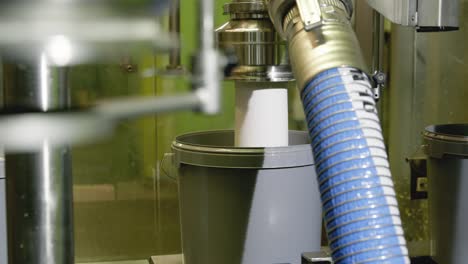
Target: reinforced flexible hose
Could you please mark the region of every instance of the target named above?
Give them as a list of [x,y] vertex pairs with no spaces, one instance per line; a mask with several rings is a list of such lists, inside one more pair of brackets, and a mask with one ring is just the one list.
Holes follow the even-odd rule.
[[333,259],[335,264],[362,263],[410,264],[405,241],[385,147],[369,79],[362,71],[352,68],[342,67],[327,70],[315,76],[303,90],[301,94],[313,147],[323,207],[324,218]]

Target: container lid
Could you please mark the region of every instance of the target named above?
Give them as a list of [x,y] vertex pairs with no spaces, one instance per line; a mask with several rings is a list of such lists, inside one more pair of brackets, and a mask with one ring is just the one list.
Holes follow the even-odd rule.
[[307,132],[294,131],[290,131],[289,135],[290,147],[261,148],[240,148],[234,147],[234,131],[230,130],[224,130],[222,131],[212,131],[192,133],[180,136],[173,142],[172,147],[175,157],[176,164],[185,164],[205,167],[226,168],[249,169],[264,169],[285,168],[309,166],[314,164],[312,150]]
[[436,125],[430,126],[426,128],[423,134],[425,143],[425,150],[426,154],[432,157],[437,158],[444,158],[444,156],[452,156],[463,158],[468,158],[468,124],[449,124],[445,125]]

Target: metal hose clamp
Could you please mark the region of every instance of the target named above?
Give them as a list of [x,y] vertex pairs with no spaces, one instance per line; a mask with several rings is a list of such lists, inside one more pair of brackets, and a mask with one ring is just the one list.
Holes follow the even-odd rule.
[[298,85],[299,89],[304,89],[307,83],[315,76],[321,72],[333,68],[346,66],[355,68],[366,71],[367,67],[363,59],[357,38],[352,28],[347,7],[339,0],[315,0],[311,1],[299,0],[285,12],[285,7],[290,2],[283,0],[282,6],[279,0],[271,0],[269,7],[270,15],[275,15],[281,17],[282,25],[277,25],[278,18],[274,16],[273,20],[278,31],[282,33],[282,37],[288,40],[290,60]]
[[316,27],[321,25],[322,23],[322,12],[320,6],[319,0],[296,0],[299,9],[300,15],[304,24],[305,31],[309,31]]

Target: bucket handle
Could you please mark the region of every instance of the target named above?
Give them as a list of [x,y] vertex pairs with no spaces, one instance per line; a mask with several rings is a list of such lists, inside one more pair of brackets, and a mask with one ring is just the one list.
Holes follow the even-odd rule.
[[173,153],[165,153],[160,163],[160,169],[163,174],[171,180],[177,182],[177,178],[173,176],[172,175],[172,174],[167,172],[166,167],[166,165],[169,161],[170,163],[171,171],[173,171],[174,165],[173,159],[174,159],[175,154]]

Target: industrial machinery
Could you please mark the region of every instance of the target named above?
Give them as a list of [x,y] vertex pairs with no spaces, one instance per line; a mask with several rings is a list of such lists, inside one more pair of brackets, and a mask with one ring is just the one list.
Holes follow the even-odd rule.
[[[0,118],[0,145],[5,151],[5,173],[0,175],[0,263],[16,264],[23,263],[66,264],[75,262],[72,162],[72,146],[94,143],[111,136],[119,122],[155,114],[189,110],[208,115],[219,114],[222,108],[222,79],[235,83],[235,130],[205,131],[178,136],[161,162],[161,171],[178,181],[183,261],[187,264],[223,264],[376,263],[402,264],[411,263],[400,197],[390,167],[393,155],[389,157],[377,105],[386,77],[379,63],[368,66],[352,23],[360,13],[354,0],[233,0],[224,2],[224,13],[230,20],[215,30],[215,0],[198,0],[198,50],[192,61],[191,92],[173,96],[129,97],[99,101],[87,107],[73,105],[68,81],[70,68],[87,63],[108,62],[121,55],[141,56],[144,50],[171,54],[167,72],[174,74],[187,74],[180,66],[180,16],[177,6],[192,4],[181,0],[171,6],[167,0],[117,1],[4,1],[0,3],[0,42],[2,65],[3,112]],[[424,135],[426,142],[423,147],[429,157],[429,167],[434,176],[431,192],[436,193],[431,209],[434,234],[434,260],[441,264],[461,263],[465,256],[461,246],[467,239],[465,228],[458,223],[467,217],[453,212],[464,210],[463,193],[456,192],[448,201],[437,192],[457,189],[454,181],[446,181],[440,176],[454,164],[458,167],[451,172],[460,181],[466,169],[466,125],[429,127]],[[455,31],[462,27],[459,17],[461,3],[457,0],[367,0],[370,7],[393,23],[421,32]],[[289,96],[294,85],[303,107],[308,132],[289,131]],[[440,220],[441,213],[448,215],[455,227],[463,230],[459,236],[443,232],[447,223]],[[169,33],[154,19],[170,9]],[[380,46],[381,23],[372,34]],[[459,205],[444,208],[444,202]],[[161,258],[153,257],[151,261],[161,263]],[[322,225],[327,237],[322,239]],[[158,193],[161,185],[153,184]]]
[[459,26],[459,1],[447,1],[431,0],[427,1],[411,0],[382,1],[376,0],[368,0],[368,3],[392,22],[406,26],[416,27],[418,31],[425,32],[458,30]]

